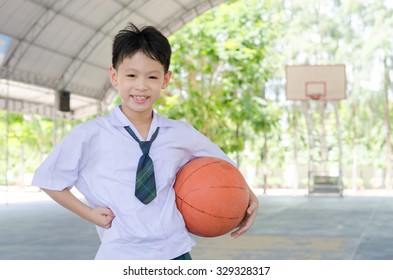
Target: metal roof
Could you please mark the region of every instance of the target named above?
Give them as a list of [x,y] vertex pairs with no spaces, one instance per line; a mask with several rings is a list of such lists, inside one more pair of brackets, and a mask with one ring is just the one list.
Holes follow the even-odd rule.
[[55,109],[56,92],[63,90],[71,92],[70,102],[71,112],[65,115],[75,118],[97,114],[112,98],[116,93],[109,83],[108,69],[111,63],[111,50],[113,37],[130,22],[154,25],[166,35],[171,34],[192,19],[225,0],[0,0],[0,79],[0,109],[51,116],[58,113]]

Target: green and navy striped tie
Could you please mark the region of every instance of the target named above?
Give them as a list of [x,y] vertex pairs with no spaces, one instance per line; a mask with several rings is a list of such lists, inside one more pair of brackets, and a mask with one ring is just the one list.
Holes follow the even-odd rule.
[[136,178],[135,195],[142,203],[147,204],[151,202],[157,195],[155,178],[154,173],[154,169],[153,162],[149,155],[149,151],[153,141],[157,138],[159,130],[158,126],[154,133],[149,141],[140,141],[130,127],[126,126],[125,128],[130,135],[138,142],[143,154],[140,158],[137,169]]

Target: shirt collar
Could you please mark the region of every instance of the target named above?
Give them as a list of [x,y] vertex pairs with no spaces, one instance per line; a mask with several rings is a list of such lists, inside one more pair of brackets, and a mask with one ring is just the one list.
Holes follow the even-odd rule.
[[[120,127],[129,126],[133,128],[134,129],[133,125],[123,112],[121,111],[120,106],[121,105],[119,105],[112,109],[112,110],[108,117],[111,124],[116,127]],[[152,127],[154,130],[158,127],[169,127],[173,126],[173,122],[171,122],[168,118],[158,115],[154,110],[153,113],[153,117],[151,129]]]

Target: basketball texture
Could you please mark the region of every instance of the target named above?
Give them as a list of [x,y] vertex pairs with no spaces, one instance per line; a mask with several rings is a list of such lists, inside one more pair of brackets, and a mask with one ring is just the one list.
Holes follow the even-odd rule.
[[176,194],[176,203],[177,207],[183,216],[187,229],[193,234],[204,237],[213,237],[223,235],[237,227],[244,217],[249,203],[249,188],[244,178],[238,169],[230,163],[220,159],[208,157],[203,157],[191,161],[182,167],[177,174],[174,186]]

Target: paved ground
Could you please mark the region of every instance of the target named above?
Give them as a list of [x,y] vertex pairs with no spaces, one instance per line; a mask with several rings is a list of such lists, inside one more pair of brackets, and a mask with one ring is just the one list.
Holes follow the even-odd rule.
[[[227,235],[214,238],[196,238],[197,243],[192,252],[193,259],[244,259],[257,260],[261,259],[278,260],[343,260],[353,259],[372,260],[393,259],[393,197],[318,197],[296,196],[260,196],[260,211],[254,226],[246,235],[236,240]],[[0,202],[0,259],[26,260],[75,259],[93,259],[99,243],[94,227],[51,201],[44,199],[37,199],[33,202]],[[42,196],[37,194],[37,198]]]

